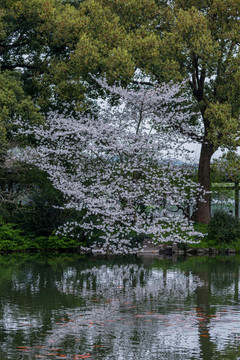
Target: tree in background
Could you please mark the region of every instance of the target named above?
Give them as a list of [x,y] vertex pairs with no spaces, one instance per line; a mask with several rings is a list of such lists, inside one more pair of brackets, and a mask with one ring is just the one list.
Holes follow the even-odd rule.
[[[234,189],[235,211],[235,217],[239,220],[239,193],[240,171],[240,158],[239,154],[235,151],[229,151],[225,153],[219,158],[214,160],[211,165],[211,178],[217,183],[221,184],[217,186],[214,186],[213,191],[214,189],[217,194],[219,191],[220,195],[224,190],[228,193],[225,200],[225,204],[233,198],[233,191]],[[230,183],[234,183],[234,187]]]
[[15,118],[29,120],[30,123],[38,123],[43,121],[43,117],[42,117],[38,108],[34,104],[31,98],[25,94],[21,84],[20,78],[18,74],[14,74],[8,71],[3,72],[5,73],[0,73],[0,145],[0,161],[4,160],[8,146],[8,144],[11,140],[10,130],[11,130]]
[[219,158],[214,160],[211,167],[215,181],[219,181],[230,182],[239,183],[240,179],[240,158],[239,154],[235,151],[229,151],[225,153]]
[[87,117],[80,114],[79,118],[69,117],[53,114],[45,126],[27,128],[19,131],[26,134],[34,134],[38,145],[35,149],[26,148],[19,156],[20,160],[32,163],[48,173],[53,185],[66,196],[65,208],[74,209],[82,213],[81,223],[67,223],[60,231],[64,234],[76,236],[75,230],[77,226],[84,230],[86,235],[93,240],[97,230],[103,252],[121,253],[135,251],[133,244],[134,237],[139,234],[150,235],[155,241],[192,241],[192,237],[195,233],[185,213],[172,214],[171,210],[179,210],[192,204],[199,189],[196,183],[192,181],[186,168],[178,166],[169,160],[171,155],[175,157],[177,147],[182,151],[183,139],[179,140],[179,134],[176,130],[178,122],[188,127],[188,109],[182,105],[184,99],[177,96],[181,88],[177,85],[167,85],[153,89],[146,88],[139,83],[137,91],[116,86],[108,86],[106,82],[97,80],[100,85],[122,100],[122,106],[116,108],[108,107],[107,111],[102,110],[98,117]]
[[41,171],[37,167],[22,164],[20,165],[15,162],[10,165],[8,164],[1,169],[0,178],[1,187],[0,190],[0,219],[7,223],[11,223],[16,225],[29,235],[50,235],[54,229],[63,224],[71,215],[71,214],[64,212],[59,208],[64,202],[62,193],[54,188],[51,183],[47,178],[47,174]]

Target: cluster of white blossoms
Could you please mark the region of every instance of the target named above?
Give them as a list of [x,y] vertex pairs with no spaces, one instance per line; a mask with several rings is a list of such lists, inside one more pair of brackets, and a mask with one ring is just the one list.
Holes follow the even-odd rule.
[[183,143],[187,139],[179,135],[179,127],[186,137],[191,130],[189,126],[189,112],[183,105],[184,99],[178,96],[180,89],[180,85],[164,85],[154,89],[138,84],[138,88],[131,90],[116,86],[108,86],[106,81],[95,80],[115,96],[119,96],[121,104],[116,107],[109,106],[100,110],[97,117],[85,116],[73,117],[56,114],[50,114],[45,125],[39,126],[27,126],[27,130],[19,129],[22,133],[35,135],[37,147],[23,149],[19,155],[20,160],[37,166],[48,173],[53,185],[63,193],[66,199],[65,208],[80,211],[82,215],[80,223],[68,223],[57,230],[59,234],[77,237],[76,228],[81,228],[90,240],[98,234],[97,243],[92,243],[92,247],[100,247],[103,253],[111,252],[115,254],[136,253],[138,245],[133,242],[138,233],[152,237],[153,241],[160,242],[164,241],[189,242],[196,234],[186,215],[186,210],[189,206],[194,205],[197,192],[201,190],[189,175],[189,170],[185,167],[177,165],[172,159],[184,151]]

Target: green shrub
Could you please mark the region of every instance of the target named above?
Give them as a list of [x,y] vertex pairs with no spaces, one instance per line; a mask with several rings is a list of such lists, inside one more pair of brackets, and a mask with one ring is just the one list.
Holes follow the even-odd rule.
[[209,224],[208,225],[208,236],[209,240],[213,241],[217,244],[222,243],[228,244],[235,241],[240,234],[240,230],[239,221],[231,215],[226,212],[221,210],[217,210],[214,214]]
[[17,228],[15,224],[9,223],[5,224],[0,219],[0,250],[7,251],[11,251],[24,250],[29,248],[30,242],[23,234],[23,232],[21,229]]
[[30,234],[26,233],[20,228],[16,224],[10,223],[5,223],[0,217],[0,251],[15,251],[38,250],[53,250],[74,249],[78,249],[81,245],[85,247],[85,243],[79,240],[66,237],[57,236],[53,234],[49,236],[41,236],[37,237]]
[[68,237],[63,237],[55,235],[52,235],[48,237],[47,242],[47,248],[50,249],[76,249],[80,247],[81,245],[84,246],[85,244],[77,239],[75,239]]

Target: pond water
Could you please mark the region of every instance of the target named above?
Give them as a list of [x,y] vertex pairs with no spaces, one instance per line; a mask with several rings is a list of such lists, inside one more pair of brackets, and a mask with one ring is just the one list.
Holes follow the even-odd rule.
[[208,360],[215,359],[219,360],[240,359],[240,308],[239,277],[240,257],[205,257],[180,259],[140,258],[120,258],[101,259],[65,254],[54,254],[16,255],[12,254],[0,256],[0,360],[62,359],[73,360],[86,358],[97,360],[145,360],[172,359],[181,360],[199,359]]

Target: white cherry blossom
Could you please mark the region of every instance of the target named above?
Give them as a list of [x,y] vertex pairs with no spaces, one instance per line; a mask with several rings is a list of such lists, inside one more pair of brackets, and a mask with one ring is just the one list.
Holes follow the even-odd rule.
[[[66,199],[65,208],[82,212],[82,222],[67,223],[57,230],[60,234],[77,237],[77,228],[81,228],[90,239],[98,230],[98,244],[92,243],[92,247],[100,246],[102,253],[135,253],[140,245],[131,243],[137,234],[143,234],[152,238],[154,242],[171,241],[190,242],[196,234],[184,210],[195,203],[196,193],[202,189],[191,178],[187,167],[178,165],[173,161],[176,156],[186,151],[183,146],[191,129],[188,124],[190,114],[186,106],[184,108],[185,99],[178,95],[181,87],[175,84],[162,86],[155,89],[145,87],[139,84],[137,89],[125,89],[119,86],[109,86],[105,80],[95,80],[112,94],[120,98],[120,106],[100,109],[98,117],[78,115],[79,117],[64,116],[56,113],[49,115],[45,125],[21,127],[18,131],[27,134],[33,134],[37,142],[37,147],[23,149],[18,157],[21,161],[33,164],[48,173],[53,185],[63,193]],[[179,135],[179,126],[183,135]]]

